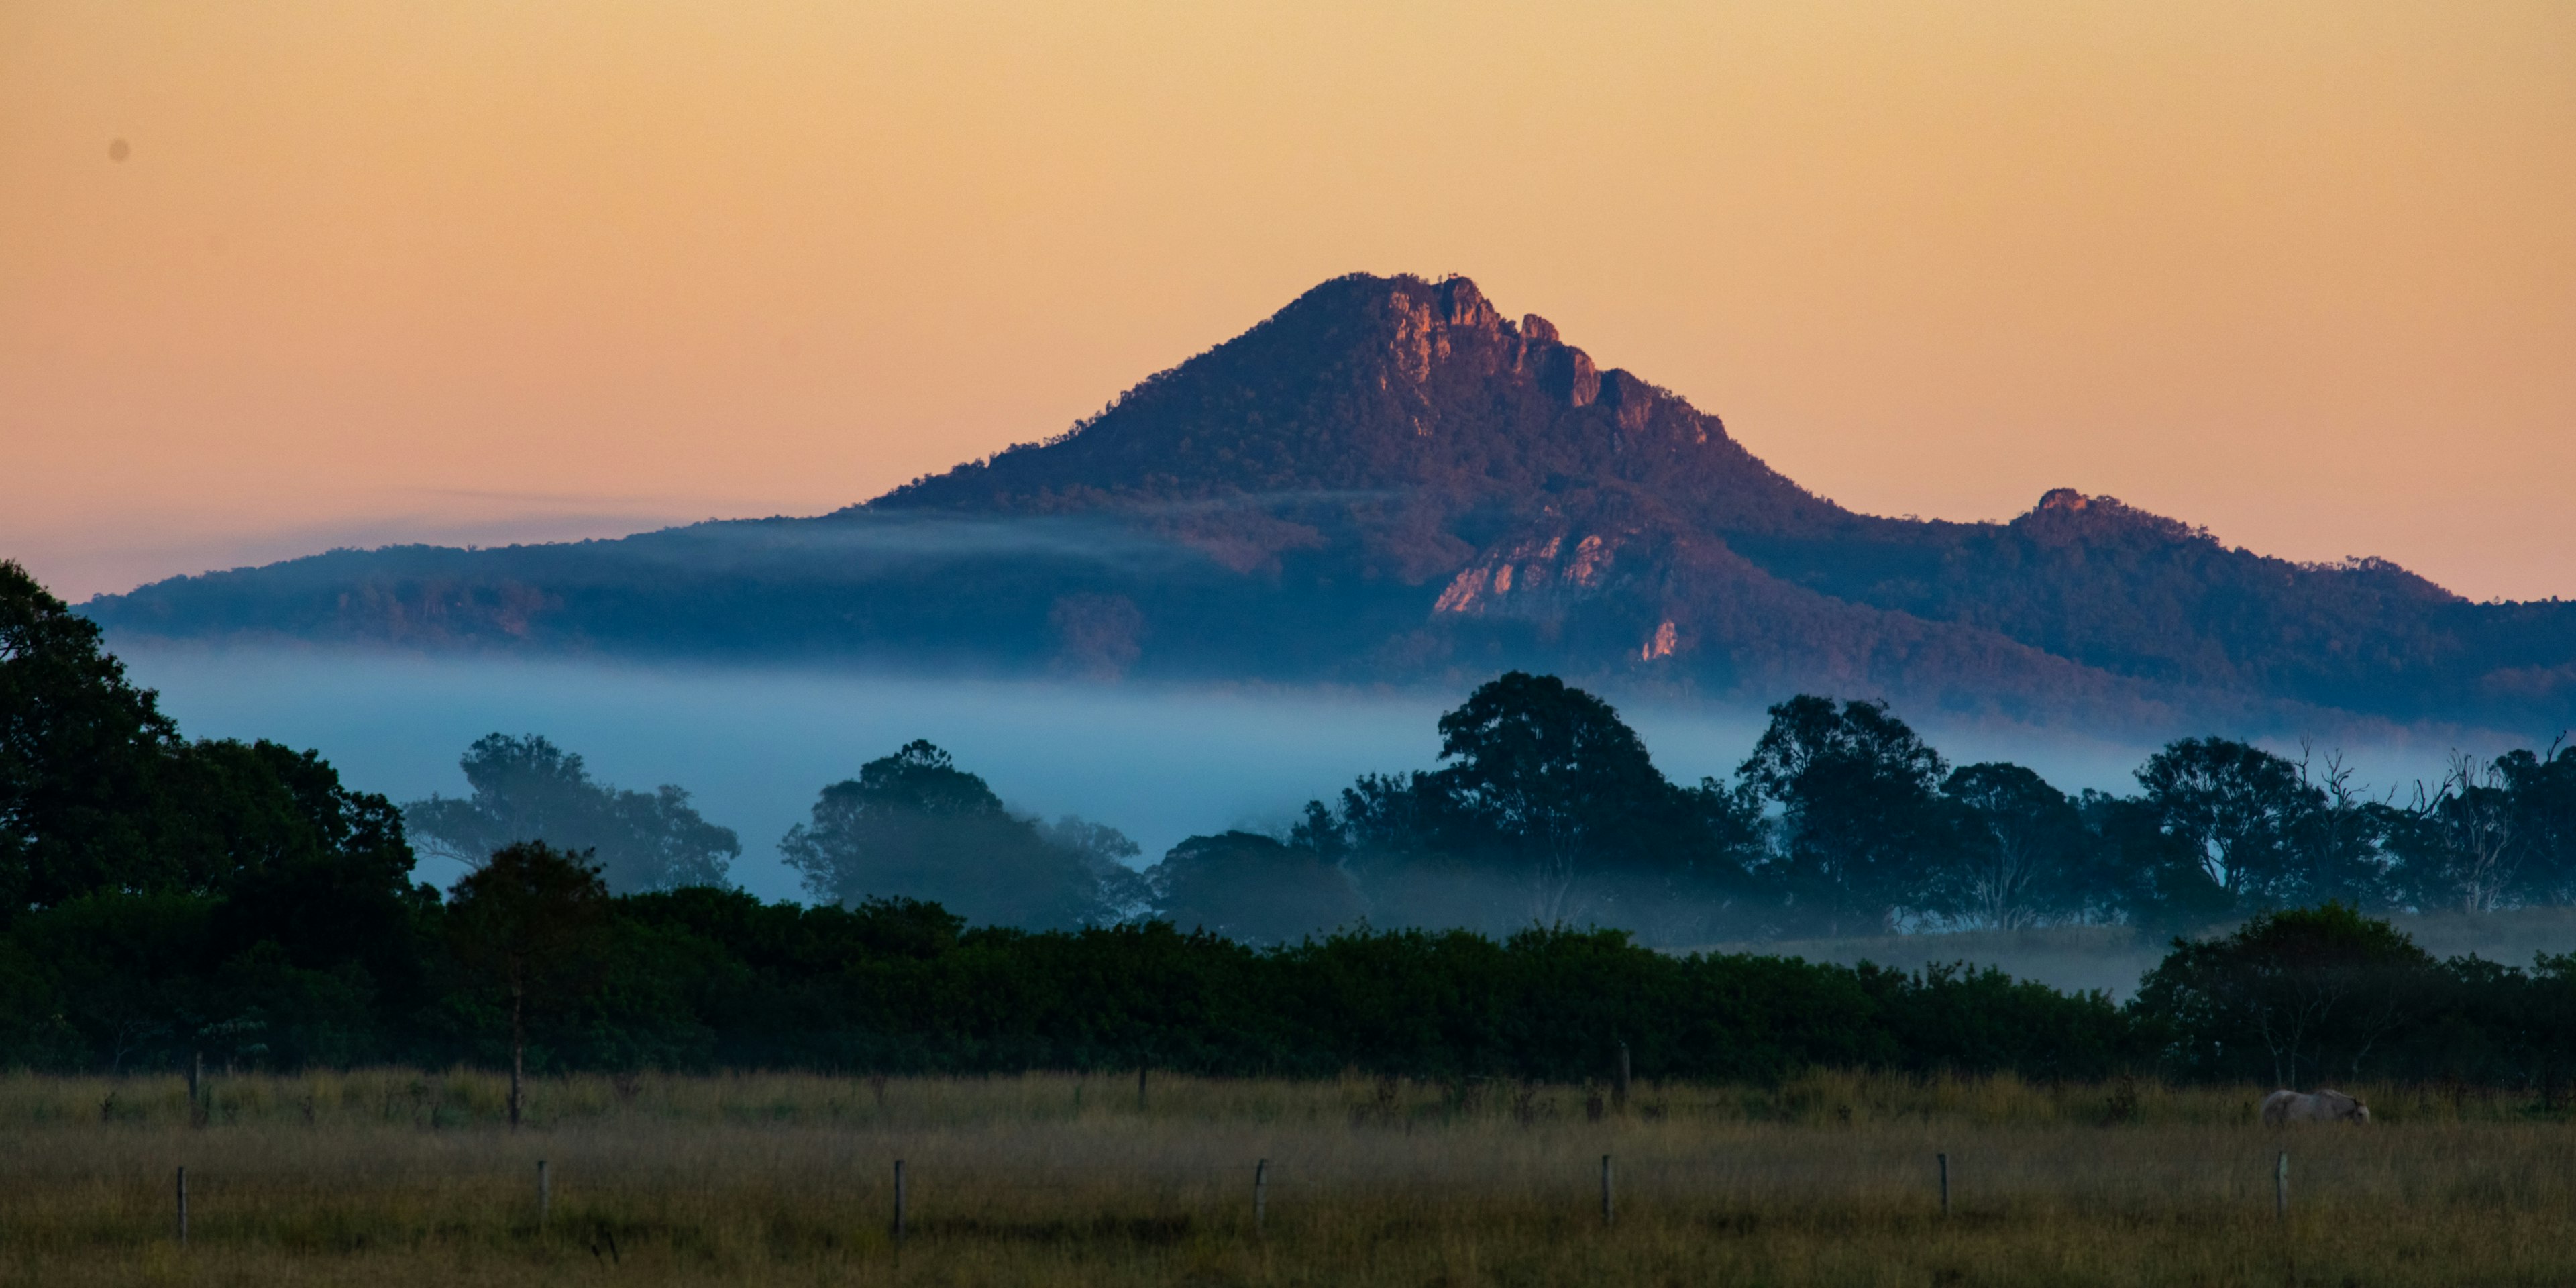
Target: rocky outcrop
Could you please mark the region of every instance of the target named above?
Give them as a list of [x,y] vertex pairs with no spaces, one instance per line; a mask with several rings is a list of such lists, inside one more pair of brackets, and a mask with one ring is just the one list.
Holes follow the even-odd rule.
[[1663,391],[1621,368],[1601,374],[1599,384],[1600,402],[1613,409],[1614,422],[1624,431],[1636,431],[1644,428],[1663,395]]
[[1537,356],[1535,364],[1539,385],[1550,395],[1573,409],[1589,406],[1599,397],[1601,378],[1591,359],[1582,349],[1558,344],[1547,348]]
[[1549,520],[1538,533],[1519,533],[1487,549],[1451,579],[1431,608],[1434,616],[1515,617],[1526,620],[1560,618],[1580,601],[1602,593],[1619,552],[1634,537],[1631,533],[1577,530],[1561,521]]
[[[1394,380],[1420,387],[1430,382],[1435,368],[1456,358],[1472,358],[1480,374],[1528,376],[1551,398],[1569,408],[1587,408],[1602,397],[1605,378],[1585,351],[1562,342],[1553,323],[1529,314],[1517,328],[1505,320],[1468,278],[1449,278],[1427,294],[1413,290],[1400,280],[1381,301],[1389,330],[1386,352]],[[1634,392],[1620,422],[1631,429],[1643,425],[1646,409]],[[1626,382],[1637,389],[1652,388],[1630,376]]]

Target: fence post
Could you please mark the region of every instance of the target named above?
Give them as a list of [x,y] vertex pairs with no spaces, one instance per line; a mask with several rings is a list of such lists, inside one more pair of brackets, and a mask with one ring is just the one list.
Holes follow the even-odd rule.
[[1613,1096],[1614,1108],[1624,1111],[1628,1102],[1631,1083],[1631,1056],[1628,1044],[1623,1040],[1617,1044],[1617,1060]]
[[1148,1106],[1148,1066],[1140,1063],[1137,1081],[1137,1102],[1140,1113],[1145,1111]]
[[176,1192],[177,1240],[183,1248],[189,1241],[189,1219],[187,1169],[183,1164],[176,1169]]
[[1941,1214],[1944,1218],[1949,1217],[1951,1208],[1950,1193],[1950,1170],[1948,1155],[1944,1152],[1936,1155],[1938,1163],[1940,1208]]
[[906,1173],[904,1160],[898,1159],[894,1161],[894,1180],[892,1236],[899,1248],[906,1234]]
[[1613,1156],[1605,1153],[1601,1159],[1600,1190],[1601,1214],[1605,1227],[1612,1224],[1614,1217],[1614,1177]]
[[538,1233],[542,1236],[548,1225],[550,1214],[550,1175],[548,1161],[540,1158],[536,1164],[538,1220],[537,1225]]
[[1257,1160],[1254,1183],[1254,1211],[1256,1236],[1263,1232],[1266,1221],[1266,1185],[1267,1159]]
[[2276,1220],[2286,1223],[2288,1200],[2289,1168],[2287,1150],[2283,1149],[2277,1154],[2275,1175],[2276,1189]]

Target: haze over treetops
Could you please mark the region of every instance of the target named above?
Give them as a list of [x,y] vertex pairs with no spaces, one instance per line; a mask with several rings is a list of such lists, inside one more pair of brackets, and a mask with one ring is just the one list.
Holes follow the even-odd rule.
[[1895,695],[1954,711],[2147,723],[2227,717],[2257,726],[2330,714],[2522,724],[2563,718],[2576,694],[2576,604],[2475,604],[2382,560],[2307,566],[2227,547],[2189,524],[2061,488],[2007,524],[1967,524],[1864,516],[1811,494],[1746,451],[1716,417],[1635,372],[1601,365],[1538,315],[1507,316],[1470,280],[1354,275],[1321,283],[1248,332],[1142,382],[1067,433],[971,462],[822,518],[709,523],[612,541],[474,551],[405,546],[172,581],[93,602],[90,611],[119,631],[670,657],[859,662],[921,670],[1452,684],[1518,665],[1665,693],[1764,699],[1798,688]]

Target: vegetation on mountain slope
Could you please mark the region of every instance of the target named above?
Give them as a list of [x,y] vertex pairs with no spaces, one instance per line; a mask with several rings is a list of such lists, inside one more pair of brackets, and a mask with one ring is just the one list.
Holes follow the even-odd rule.
[[2230,548],[2188,525],[2062,488],[2008,524],[1921,522],[1858,515],[1810,494],[1748,454],[1716,417],[1622,369],[1603,370],[1541,318],[1505,319],[1469,281],[1353,276],[1324,283],[1244,334],[1143,382],[1065,434],[969,463],[828,517],[705,524],[614,541],[476,551],[396,548],[171,580],[87,608],[119,631],[756,660],[823,659],[913,668],[1450,684],[1518,665],[1604,684],[1767,700],[1798,688],[1889,696],[1957,711],[2166,728],[2213,717],[2249,726],[2356,716],[2494,723],[2545,735],[2576,719],[2576,603],[2472,604],[2382,561],[2306,566]]

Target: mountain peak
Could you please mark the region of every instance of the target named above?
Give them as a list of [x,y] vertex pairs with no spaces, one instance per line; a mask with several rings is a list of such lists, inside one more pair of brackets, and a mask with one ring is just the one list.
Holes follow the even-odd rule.
[[1603,485],[1658,495],[1689,513],[1831,510],[1743,451],[1716,417],[1629,371],[1603,368],[1536,313],[1511,322],[1471,279],[1354,274],[1322,282],[1240,335],[1141,382],[1066,433],[908,484],[870,503],[870,508],[951,508],[1017,511],[1113,508],[1235,495],[1367,491],[1439,494],[1463,503]]
[[897,664],[1228,678],[1462,682],[1505,666],[1764,700],[1791,690],[1912,695],[1948,710],[2022,718],[2163,719],[2170,711],[2346,711],[2401,718],[2576,712],[2576,605],[2471,605],[2378,560],[2309,566],[2224,547],[2203,529],[2072,488],[2054,488],[2006,525],[1913,522],[1856,515],[1810,495],[1744,451],[1716,417],[1629,371],[1600,365],[1539,314],[1508,314],[1469,279],[1354,274],[1320,283],[1246,331],[1136,385],[1065,433],[921,480],[830,519],[706,525],[591,546],[353,552],[140,590],[90,610],[115,628],[179,634],[266,633],[455,646],[893,659]]

